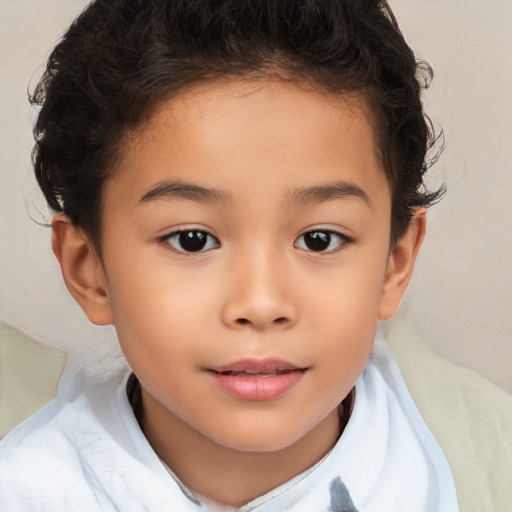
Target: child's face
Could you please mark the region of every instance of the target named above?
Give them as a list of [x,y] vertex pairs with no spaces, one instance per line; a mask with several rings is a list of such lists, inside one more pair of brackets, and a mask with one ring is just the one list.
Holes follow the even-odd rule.
[[225,81],[198,86],[161,106],[149,125],[127,144],[118,172],[106,185],[103,198],[102,241],[105,292],[122,348],[144,391],[144,424],[149,430],[180,429],[184,439],[204,438],[234,450],[275,451],[303,439],[338,434],[338,404],[349,393],[369,358],[378,317],[387,317],[396,309],[402,292],[390,294],[390,232],[391,205],[390,190],[377,156],[369,119],[357,99],[334,99],[279,82]]

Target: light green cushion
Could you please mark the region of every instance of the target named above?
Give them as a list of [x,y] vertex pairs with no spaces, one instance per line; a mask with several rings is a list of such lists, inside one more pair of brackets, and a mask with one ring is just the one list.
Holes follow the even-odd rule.
[[65,354],[55,349],[41,344],[30,339],[19,331],[0,322],[0,438],[15,426],[30,416],[54,398],[57,384],[65,362]]
[[392,348],[410,392],[425,421],[441,446],[451,466],[458,493],[461,512],[512,512],[512,396],[474,372],[451,363],[435,354],[407,320],[399,318],[388,323],[386,336]]

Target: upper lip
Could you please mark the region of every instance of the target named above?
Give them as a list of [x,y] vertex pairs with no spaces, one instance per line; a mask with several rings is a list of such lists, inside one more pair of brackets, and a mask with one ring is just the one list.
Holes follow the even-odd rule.
[[283,360],[277,359],[272,359],[245,359],[233,362],[225,365],[209,368],[209,370],[219,373],[232,372],[259,373],[273,373],[281,371],[306,370],[308,368],[302,368]]

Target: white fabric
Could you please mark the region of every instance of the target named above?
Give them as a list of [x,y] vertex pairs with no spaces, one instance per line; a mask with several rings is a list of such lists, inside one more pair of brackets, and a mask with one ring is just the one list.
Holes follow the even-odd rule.
[[[124,364],[111,361],[109,373],[97,379],[74,370],[64,374],[55,401],[10,433],[0,444],[0,508],[3,512],[36,511],[56,512],[105,510],[110,511],[206,511],[202,505],[168,473],[139,428],[126,396],[126,380],[130,371]],[[295,511],[428,512],[458,512],[458,507],[453,478],[445,457],[418,413],[408,393],[390,349],[383,339],[378,338],[369,362],[356,384],[356,398],[351,418],[341,438],[329,454],[311,470],[238,509],[243,511],[274,512]]]

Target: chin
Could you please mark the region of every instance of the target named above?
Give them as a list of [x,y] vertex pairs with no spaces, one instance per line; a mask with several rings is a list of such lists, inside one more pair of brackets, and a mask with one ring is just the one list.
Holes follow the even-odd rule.
[[253,428],[249,429],[237,429],[233,428],[224,435],[220,436],[210,437],[216,443],[234,451],[254,453],[274,453],[286,449],[302,438],[295,432],[278,432],[275,428],[271,430],[266,428],[259,430]]

